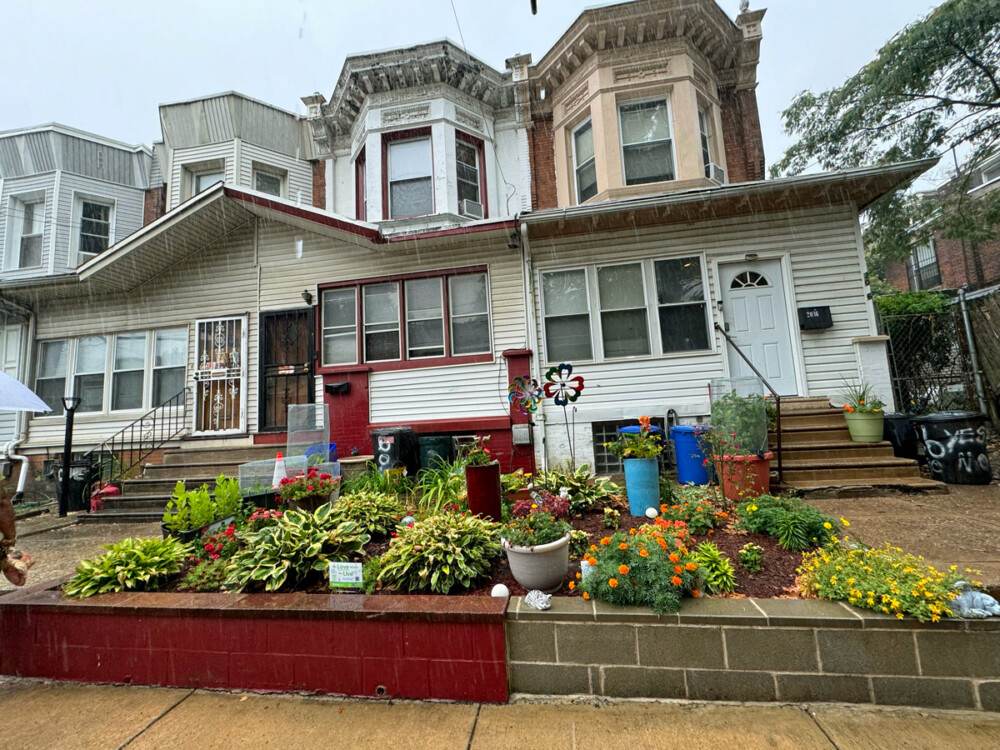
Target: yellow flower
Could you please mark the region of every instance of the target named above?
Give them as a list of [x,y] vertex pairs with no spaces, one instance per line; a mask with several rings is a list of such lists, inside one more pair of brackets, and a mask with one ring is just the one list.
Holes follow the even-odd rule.
[[590,598],[589,594],[585,591],[582,595],[584,600],[589,600]]
[[826,528],[828,530],[832,529],[832,527],[831,523],[827,522],[826,521],[823,525],[825,529]]
[[843,526],[848,527],[851,525],[849,521],[842,517],[841,516],[840,520],[843,525]]

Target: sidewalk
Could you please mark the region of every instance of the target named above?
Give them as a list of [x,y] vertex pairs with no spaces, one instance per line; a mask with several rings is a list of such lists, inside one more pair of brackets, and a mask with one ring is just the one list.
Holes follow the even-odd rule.
[[3,718],[2,745],[5,750],[94,750],[174,748],[267,748],[296,749],[389,747],[491,750],[504,748],[556,750],[580,748],[599,750],[682,747],[688,750],[791,748],[802,750],[841,748],[923,748],[976,749],[1000,746],[1000,714],[828,705],[703,704],[676,702],[544,702],[535,700],[494,705],[346,700],[333,698],[43,682],[0,677],[0,714]]

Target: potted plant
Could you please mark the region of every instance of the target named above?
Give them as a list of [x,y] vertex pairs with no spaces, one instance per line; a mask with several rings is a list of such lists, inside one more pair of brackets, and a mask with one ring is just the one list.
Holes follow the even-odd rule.
[[313,512],[326,503],[335,501],[339,495],[341,477],[325,473],[321,473],[311,466],[306,473],[300,473],[293,478],[287,477],[280,480],[278,502],[294,509],[309,512]]
[[845,417],[851,438],[854,442],[880,442],[883,438],[884,412],[885,404],[874,394],[872,386],[864,380],[859,385],[848,385],[840,392],[846,402],[844,405]]
[[469,509],[472,514],[487,517],[498,523],[501,519],[501,487],[499,462],[495,461],[486,445],[490,436],[476,437],[474,442],[469,446],[464,456],[466,485]]
[[735,500],[767,493],[770,488],[770,460],[773,454],[768,449],[768,421],[766,401],[757,380],[753,378],[727,382],[720,388],[721,381],[713,381],[711,415],[711,429],[703,433],[725,500]]
[[634,516],[643,516],[649,508],[658,509],[660,502],[658,457],[665,447],[660,435],[654,432],[648,416],[640,416],[639,421],[639,429],[633,432],[619,431],[620,439],[603,445],[610,452],[623,460],[629,511]]
[[501,487],[502,493],[508,502],[513,503],[524,500],[530,499],[531,491],[529,488],[530,474],[525,473],[522,469],[518,469],[514,472],[509,474],[501,474]]
[[[168,501],[161,526],[163,537],[173,536],[185,543],[214,532],[216,526],[228,525],[233,519],[239,504],[238,488],[236,508],[231,514],[232,504],[231,499],[226,493],[230,491],[229,485],[225,483],[220,494],[226,498],[221,512],[205,483],[195,490],[187,491],[184,481],[177,481],[172,498]],[[220,489],[217,483],[216,490]]]
[[527,590],[539,590],[550,593],[559,589],[569,570],[569,546],[572,528],[562,517],[568,514],[568,501],[543,490],[534,494],[530,500],[518,502],[512,509],[513,520],[501,530],[502,543],[513,575],[516,581]]

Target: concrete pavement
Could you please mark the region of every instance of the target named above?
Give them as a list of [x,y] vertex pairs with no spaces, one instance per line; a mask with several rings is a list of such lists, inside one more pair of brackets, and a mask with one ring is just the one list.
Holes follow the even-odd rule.
[[508,705],[489,705],[396,701],[368,701],[297,695],[274,695],[48,682],[0,677],[0,745],[6,750],[116,750],[182,749],[277,748],[284,750],[386,746],[404,748],[556,750],[581,748],[600,750],[683,747],[689,750],[728,748],[795,748],[799,750],[842,748],[923,748],[976,749],[1000,746],[1000,714],[814,704],[808,705],[714,704],[654,701],[551,701],[516,699]]

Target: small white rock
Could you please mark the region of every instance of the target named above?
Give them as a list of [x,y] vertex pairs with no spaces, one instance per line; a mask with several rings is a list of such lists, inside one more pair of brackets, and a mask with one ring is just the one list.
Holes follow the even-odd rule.
[[655,508],[650,507],[646,510],[645,514],[647,518],[653,519],[657,518],[659,514]]
[[492,588],[491,593],[491,597],[508,597],[510,593],[509,589],[505,584],[499,583]]

